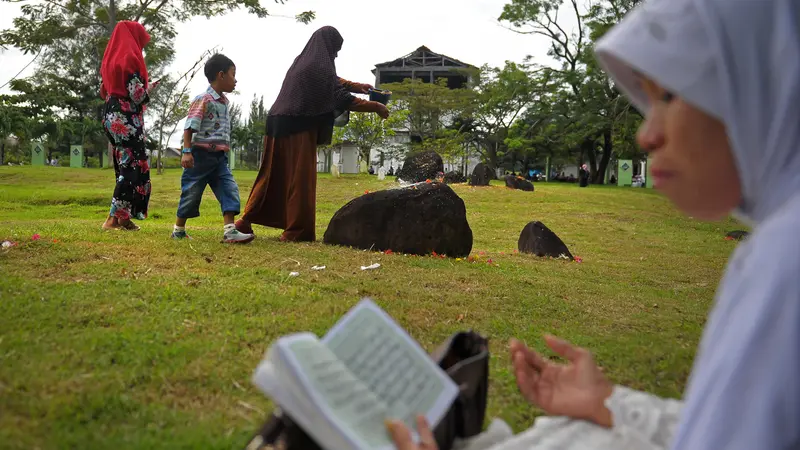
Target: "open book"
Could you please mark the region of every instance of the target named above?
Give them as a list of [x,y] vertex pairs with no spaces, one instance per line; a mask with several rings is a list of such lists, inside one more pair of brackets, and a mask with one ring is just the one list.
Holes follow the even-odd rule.
[[273,344],[254,374],[253,382],[264,392],[310,436],[322,447],[329,450],[374,449],[394,449],[385,426],[385,419],[402,420],[412,429],[417,440],[415,416],[425,414],[431,427],[435,426],[449,409],[458,392],[458,387],[415,341],[372,301],[366,298],[348,312],[321,340],[311,333],[302,333],[282,337]]

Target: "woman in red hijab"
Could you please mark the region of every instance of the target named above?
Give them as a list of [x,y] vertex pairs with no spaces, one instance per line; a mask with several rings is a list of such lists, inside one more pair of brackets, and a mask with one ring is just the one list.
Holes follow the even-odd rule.
[[140,228],[130,220],[134,218],[141,220],[146,219],[151,188],[149,166],[145,149],[143,115],[150,92],[158,83],[150,85],[142,51],[151,38],[140,23],[130,21],[121,21],[116,26],[107,45],[101,67],[102,84],[100,94],[105,100],[104,129],[114,150],[114,163],[116,182],[109,215],[102,229],[116,229],[134,231]]

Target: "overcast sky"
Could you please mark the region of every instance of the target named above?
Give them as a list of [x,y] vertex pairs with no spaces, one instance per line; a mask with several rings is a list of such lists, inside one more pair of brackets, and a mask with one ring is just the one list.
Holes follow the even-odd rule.
[[[353,81],[375,83],[371,72],[375,64],[398,58],[424,45],[434,51],[477,66],[487,63],[493,66],[502,66],[506,60],[520,61],[527,55],[533,55],[536,61],[545,64],[552,63],[546,52],[550,42],[544,37],[518,34],[502,27],[496,20],[507,0],[289,0],[282,6],[267,0],[261,0],[272,14],[291,16],[301,11],[312,10],[318,14],[316,20],[309,25],[300,24],[289,18],[271,17],[260,19],[240,11],[209,19],[197,18],[177,26],[176,57],[171,70],[177,74],[185,72],[207,48],[218,46],[237,64],[238,94],[230,96],[233,102],[242,103],[246,110],[253,95],[263,96],[268,108],[277,96],[286,71],[316,29],[324,25],[336,26],[344,38],[344,44],[337,60],[337,74]],[[0,54],[0,85],[5,83],[34,58],[13,49]],[[20,14],[20,3],[4,3],[0,4],[0,29],[10,28],[14,17]],[[200,93],[208,83],[201,74],[193,80],[192,93]],[[31,75],[35,63],[21,75]],[[6,87],[0,93],[8,92]]]

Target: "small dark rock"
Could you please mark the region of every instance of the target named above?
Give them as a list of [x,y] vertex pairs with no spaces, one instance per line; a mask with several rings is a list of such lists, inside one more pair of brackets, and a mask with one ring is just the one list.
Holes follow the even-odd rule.
[[523,178],[511,175],[507,175],[505,179],[506,187],[519,190],[534,192],[534,185],[529,181]]
[[488,166],[483,163],[478,163],[475,167],[469,182],[470,186],[488,186],[490,181],[490,180],[494,178],[492,171]]
[[473,235],[466,217],[466,210],[463,200],[446,184],[433,182],[417,184],[398,189],[393,189],[366,194],[351,201],[334,214],[324,235],[324,243],[378,251],[391,250],[395,253],[426,255],[433,252],[451,257],[467,257],[472,249]]
[[434,180],[438,174],[444,170],[443,161],[440,155],[433,151],[424,151],[426,152],[415,153],[410,155],[406,158],[402,167],[396,174],[397,178],[410,183],[416,183],[428,180]]
[[749,236],[749,232],[741,230],[735,230],[730,232],[726,235],[726,239],[733,240],[742,240],[748,237]]
[[444,183],[450,184],[465,183],[467,180],[465,176],[461,173],[456,171],[452,171],[444,174]]
[[542,223],[538,221],[534,221],[527,224],[521,233],[518,243],[518,249],[520,253],[524,253],[533,254],[540,257],[549,257],[558,258],[565,257],[570,260],[574,260],[573,256],[560,238]]

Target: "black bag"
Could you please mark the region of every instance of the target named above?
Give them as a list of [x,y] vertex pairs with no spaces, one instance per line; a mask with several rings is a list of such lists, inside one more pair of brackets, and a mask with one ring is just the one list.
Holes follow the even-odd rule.
[[[439,450],[450,450],[456,438],[466,439],[482,433],[488,396],[489,368],[489,359],[488,340],[473,331],[456,333],[449,338],[430,355],[459,387],[460,391],[450,408],[433,431]],[[285,414],[273,413],[247,446],[245,450],[321,450],[321,447]]]
[[337,111],[334,111],[334,127],[345,127],[349,123],[350,115],[350,110]]

